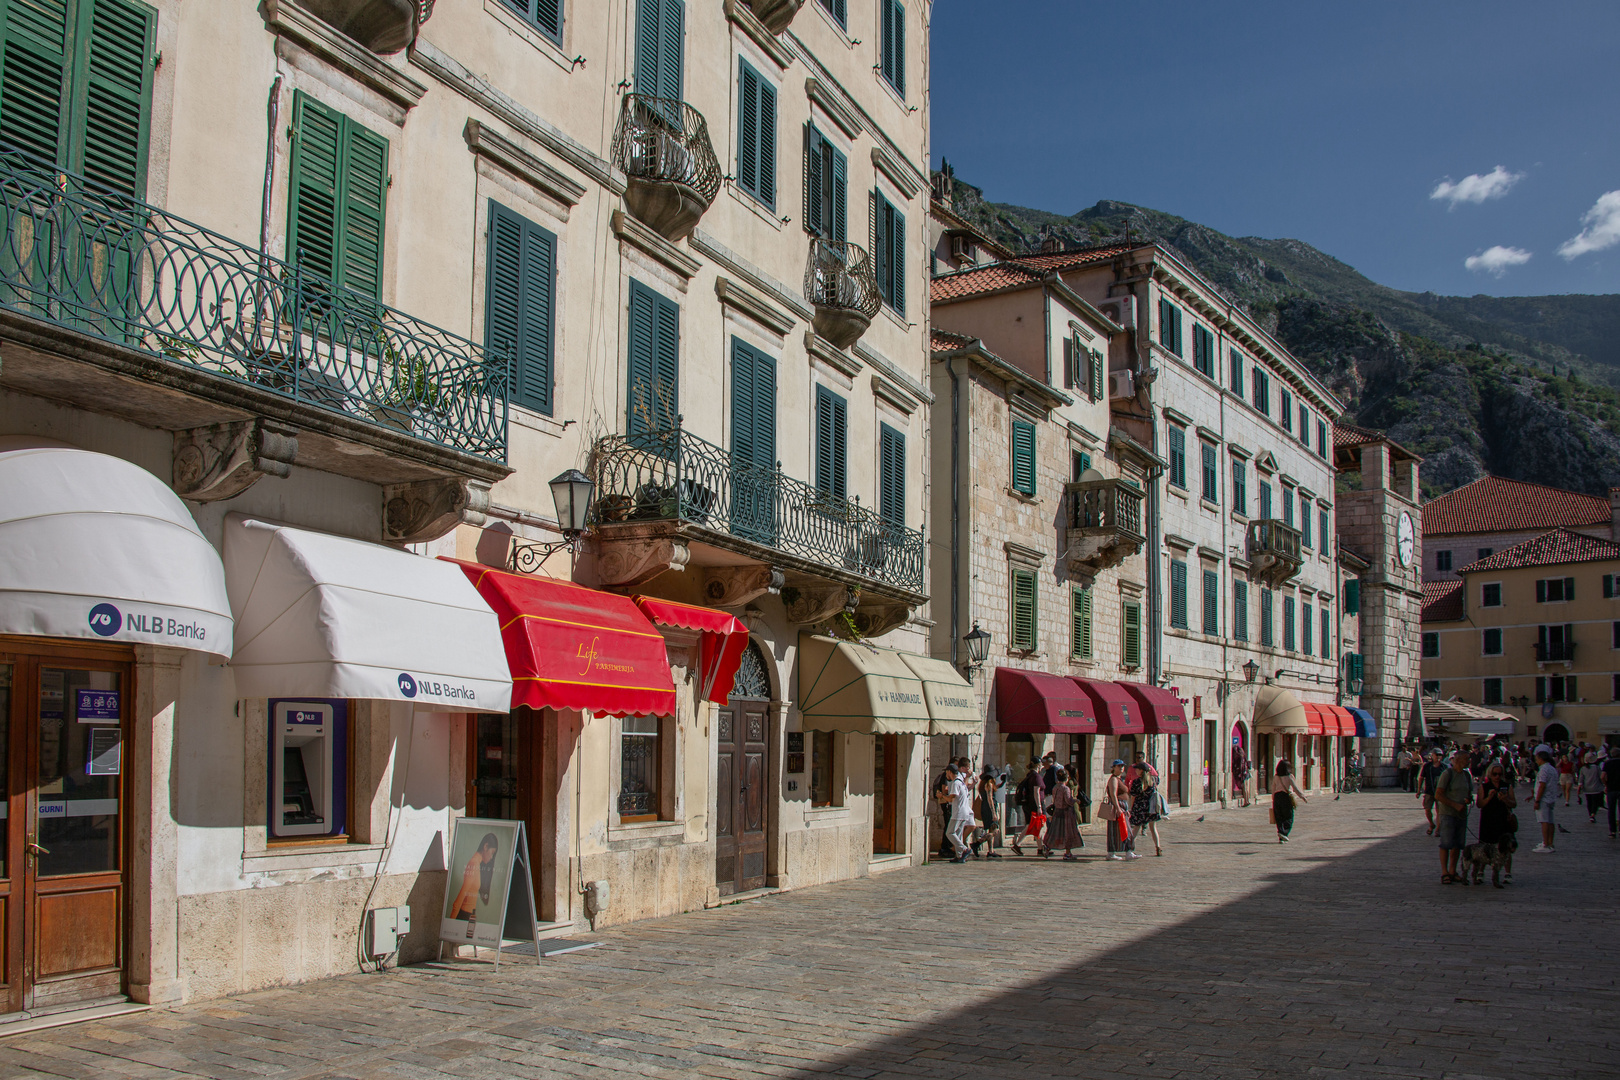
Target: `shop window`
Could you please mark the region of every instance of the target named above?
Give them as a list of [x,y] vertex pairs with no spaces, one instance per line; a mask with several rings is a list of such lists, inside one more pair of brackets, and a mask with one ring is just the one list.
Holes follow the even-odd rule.
[[620,778],[618,809],[621,822],[649,821],[659,819],[662,771],[662,742],[659,718],[647,716],[626,717],[621,723]]
[[810,793],[812,806],[832,806],[838,802],[837,795],[835,749],[835,733],[827,731],[814,731],[809,733],[811,745],[811,760]]
[[268,701],[269,740],[269,831],[271,840],[307,840],[346,836],[350,783],[349,760],[349,712],[346,700],[275,700]]

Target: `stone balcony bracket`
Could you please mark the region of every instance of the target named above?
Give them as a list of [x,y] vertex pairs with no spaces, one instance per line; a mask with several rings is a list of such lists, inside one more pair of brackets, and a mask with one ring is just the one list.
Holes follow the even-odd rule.
[[174,432],[173,487],[182,498],[197,502],[221,501],[239,495],[262,477],[270,476],[282,479],[289,477],[298,452],[297,428],[262,418],[252,420],[223,423]]

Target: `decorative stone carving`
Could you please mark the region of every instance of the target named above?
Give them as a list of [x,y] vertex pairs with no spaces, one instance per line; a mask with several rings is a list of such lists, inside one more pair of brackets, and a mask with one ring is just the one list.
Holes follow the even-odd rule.
[[708,602],[716,607],[734,607],[743,605],[767,593],[775,594],[780,592],[784,581],[783,571],[772,566],[713,567],[705,572],[705,595]]
[[367,48],[379,54],[395,53],[409,46],[415,39],[421,23],[430,16],[434,6],[432,1],[421,3],[416,0],[300,0],[302,6],[320,19]]
[[390,542],[408,544],[425,542],[439,538],[460,524],[483,526],[490,499],[490,485],[486,482],[472,479],[448,478],[437,480],[386,486],[383,490],[384,516],[383,537]]
[[665,537],[629,538],[598,543],[597,570],[603,586],[630,587],[642,584],[664,572],[684,570],[691,558],[686,541]]
[[824,622],[842,611],[854,611],[858,601],[858,592],[852,587],[841,583],[827,586],[803,587],[795,589],[790,595],[787,589],[782,590],[786,613],[790,622],[803,625]]
[[903,604],[873,604],[859,606],[853,615],[853,621],[856,629],[863,638],[879,637],[901,625],[909,618],[912,610],[910,606]]
[[176,432],[174,436],[173,487],[181,497],[196,502],[220,501],[239,495],[264,475],[287,479],[298,454],[297,429],[274,421],[257,419],[216,425]]

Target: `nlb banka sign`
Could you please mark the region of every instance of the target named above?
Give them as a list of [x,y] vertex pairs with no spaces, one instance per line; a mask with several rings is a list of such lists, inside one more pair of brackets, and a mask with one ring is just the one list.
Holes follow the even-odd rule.
[[437,702],[471,704],[476,702],[477,694],[474,688],[465,684],[451,682],[443,679],[418,677],[402,671],[398,676],[398,687],[401,695],[408,700],[424,699]]
[[101,637],[131,636],[154,639],[166,644],[187,643],[204,643],[207,638],[207,629],[198,623],[169,616],[160,611],[150,610],[133,610],[125,613],[109,601],[96,604],[89,610],[87,621],[92,632]]

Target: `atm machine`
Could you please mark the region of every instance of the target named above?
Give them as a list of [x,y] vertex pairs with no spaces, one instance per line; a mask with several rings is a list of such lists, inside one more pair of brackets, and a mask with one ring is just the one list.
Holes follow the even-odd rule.
[[339,736],[336,710],[332,703],[316,702],[278,701],[273,703],[272,724],[271,833],[275,838],[332,834],[337,823],[333,798],[336,749]]

